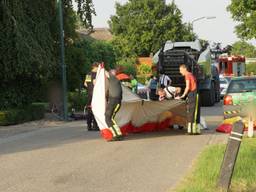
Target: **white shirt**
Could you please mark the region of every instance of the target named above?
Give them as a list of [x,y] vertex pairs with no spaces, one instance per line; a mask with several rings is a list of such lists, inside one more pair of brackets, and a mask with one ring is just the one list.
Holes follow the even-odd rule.
[[166,97],[167,99],[171,99],[175,97],[176,88],[172,86],[167,86],[169,87],[164,88],[165,94],[166,92]]
[[163,74],[163,75],[160,76],[159,81],[160,85],[164,85],[166,87],[171,84],[171,78],[170,80],[169,76]]

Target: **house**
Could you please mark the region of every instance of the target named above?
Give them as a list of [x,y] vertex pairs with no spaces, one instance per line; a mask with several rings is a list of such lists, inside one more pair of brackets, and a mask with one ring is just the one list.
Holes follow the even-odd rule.
[[88,36],[92,38],[97,40],[110,41],[113,39],[113,36],[108,28],[94,28],[92,29],[94,30],[90,31],[86,29],[80,28],[82,29],[78,29],[77,31],[81,38],[82,37],[88,37]]

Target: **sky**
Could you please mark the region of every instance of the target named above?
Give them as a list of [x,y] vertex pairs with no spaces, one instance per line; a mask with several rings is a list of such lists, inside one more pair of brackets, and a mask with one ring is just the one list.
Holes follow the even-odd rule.
[[[235,41],[239,40],[234,32],[234,28],[236,24],[232,19],[230,13],[226,11],[226,7],[230,4],[231,0],[175,0],[175,2],[182,13],[184,22],[191,22],[195,19],[206,16],[213,16],[217,18],[213,19],[204,19],[194,22],[193,28],[195,33],[199,36],[199,38],[208,40],[211,42],[221,42],[223,46],[234,43]],[[94,27],[108,27],[107,21],[109,20],[110,16],[115,14],[115,2],[125,3],[128,0],[93,0],[97,16],[93,17],[93,23]],[[170,3],[172,0],[166,0],[166,3]]]

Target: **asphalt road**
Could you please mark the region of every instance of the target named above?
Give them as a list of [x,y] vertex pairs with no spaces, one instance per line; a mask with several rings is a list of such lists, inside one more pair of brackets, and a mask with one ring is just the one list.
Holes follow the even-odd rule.
[[99,137],[98,132],[87,132],[82,121],[60,124],[54,127],[46,128],[34,129],[30,127],[29,131],[18,132],[4,137],[0,137],[0,191],[3,192],[116,192],[160,192],[171,191],[190,169],[193,162],[205,146],[214,143],[225,142],[226,136],[222,134],[216,134],[214,130],[218,124],[222,121],[222,107],[219,103],[216,107],[203,108],[202,113],[205,117],[210,130],[204,131],[202,135],[195,136],[185,135],[185,130],[171,130],[163,132],[148,133],[129,135],[124,141],[118,142],[106,142]]

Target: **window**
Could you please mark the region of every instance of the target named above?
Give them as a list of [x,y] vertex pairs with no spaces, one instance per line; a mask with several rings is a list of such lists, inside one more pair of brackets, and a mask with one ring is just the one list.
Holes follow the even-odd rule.
[[256,91],[256,80],[255,78],[253,79],[246,79],[232,80],[230,83],[230,85],[228,89],[228,93],[234,93],[249,92]]

